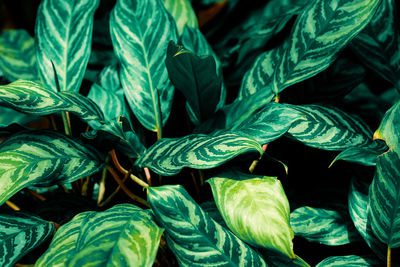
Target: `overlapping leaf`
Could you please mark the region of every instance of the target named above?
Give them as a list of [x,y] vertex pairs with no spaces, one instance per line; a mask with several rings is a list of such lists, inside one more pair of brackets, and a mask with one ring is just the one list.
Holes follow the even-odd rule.
[[31,131],[20,132],[12,136],[0,144],[0,160],[2,163],[0,166],[0,205],[21,189],[29,185],[50,185],[56,183],[64,183],[71,182],[85,176],[88,176],[98,171],[103,167],[104,159],[97,151],[90,147],[82,144],[64,135],[55,132],[43,130]]
[[163,230],[156,225],[151,214],[139,208],[129,204],[120,204],[102,212],[85,212],[77,215],[69,222],[60,227],[53,239],[48,250],[37,261],[35,266],[85,266],[90,264],[90,266],[152,266],[154,260],[156,256],[161,235]]
[[[43,0],[37,12],[35,32],[36,44],[36,55],[39,69],[39,73],[46,88],[57,92],[57,83],[59,83],[61,91],[67,91],[78,92],[83,78],[90,55],[91,44],[94,13],[100,1],[98,0],[82,0],[78,1],[60,0]],[[55,77],[53,70],[53,63],[58,77]]]
[[337,155],[330,165],[332,165],[339,160],[343,160],[367,166],[375,166],[377,157],[383,153],[387,150],[387,146],[385,144],[377,142],[373,142],[370,146],[366,147],[349,147]]
[[381,262],[373,257],[367,256],[348,255],[346,256],[332,256],[325,259],[316,265],[316,267],[339,267],[343,266],[360,267],[366,267],[368,266],[370,267],[377,266],[375,267],[382,266],[382,262]]
[[168,13],[160,0],[139,1],[123,0],[119,0],[111,13],[110,24],[110,30],[115,52],[121,63],[121,67],[120,76],[122,85],[129,104],[132,110],[140,122],[149,130],[156,131],[160,134],[162,128],[169,116],[173,95],[173,87],[169,79],[166,67],[164,62],[166,49],[169,41],[177,41],[178,35],[174,20]]
[[241,239],[254,246],[266,248],[274,250],[283,254],[290,258],[295,259],[292,240],[294,236],[289,223],[289,215],[290,213],[289,204],[281,184],[275,177],[266,177],[255,176],[252,178],[239,181],[227,178],[214,177],[207,181],[211,186],[215,202],[228,227]]
[[22,30],[8,30],[3,32],[0,36],[0,70],[7,79],[11,82],[20,79],[24,79],[34,81],[38,81],[39,79],[36,67],[36,60],[34,46],[34,40],[26,31],[21,29]]
[[262,257],[244,242],[210,218],[180,185],[173,186],[148,187],[148,201],[158,221],[164,228],[169,246],[177,258],[181,266],[267,266]]
[[22,213],[4,213],[0,215],[0,265],[5,267],[8,266],[13,266],[21,258],[45,241],[54,231],[54,224],[51,223],[34,216]]
[[186,25],[190,27],[198,27],[198,24],[196,15],[193,9],[189,0],[162,0],[165,7],[174,18],[176,22],[177,27],[179,34],[182,34],[183,30]]
[[349,217],[346,217],[338,211],[328,209],[316,208],[306,206],[298,208],[291,213],[290,218],[290,224],[296,236],[300,236],[310,241],[318,242],[322,244],[334,246],[343,245],[356,241],[359,241],[361,237],[358,233]]
[[250,152],[256,152],[263,153],[261,146],[257,141],[245,135],[231,132],[227,132],[214,135],[194,134],[179,138],[164,138],[158,141],[145,152],[135,163],[138,167],[147,167],[151,169],[155,172],[161,175],[170,176],[179,173],[182,168],[187,167],[198,169],[206,169],[216,167],[233,158],[243,153]]

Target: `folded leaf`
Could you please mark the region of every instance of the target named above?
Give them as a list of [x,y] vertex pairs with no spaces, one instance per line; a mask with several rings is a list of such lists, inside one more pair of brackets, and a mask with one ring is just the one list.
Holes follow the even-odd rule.
[[[35,30],[36,46],[36,55],[39,69],[39,73],[46,88],[50,90],[57,91],[57,83],[59,83],[61,91],[67,91],[78,92],[83,78],[90,55],[93,23],[94,12],[99,4],[100,0],[82,0],[78,1],[60,0],[44,0],[39,7],[37,14]],[[56,78],[53,70],[53,63],[57,74]]]
[[271,249],[281,253],[292,259],[295,259],[292,240],[294,236],[289,223],[289,215],[290,213],[289,204],[281,184],[275,177],[259,176],[253,176],[254,178],[239,181],[227,178],[215,177],[207,180],[211,187],[216,204],[227,225],[233,233],[246,242],[254,246]]
[[267,266],[262,257],[253,249],[229,231],[218,224],[202,210],[190,196],[182,186],[178,185],[172,186],[148,187],[148,201],[155,215],[156,220],[164,227],[169,247],[173,251],[181,266]]
[[139,1],[137,0],[119,0],[111,13],[110,24],[110,31],[115,52],[121,63],[120,78],[128,102],[133,112],[141,123],[149,130],[156,131],[160,134],[162,127],[168,119],[171,108],[173,96],[173,87],[168,77],[168,73],[164,62],[166,49],[169,41],[177,41],[178,35],[174,20],[165,8],[160,0]]
[[0,144],[0,160],[2,163],[0,166],[0,205],[21,189],[30,185],[41,185],[46,186],[58,183],[67,183],[92,174],[100,170],[104,164],[104,157],[92,148],[61,134],[51,131],[42,130],[30,131],[20,132],[10,137]]
[[334,267],[351,266],[358,267],[356,266],[365,267],[369,266],[372,267],[374,266],[379,267],[377,266],[382,266],[382,262],[381,262],[373,257],[369,256],[364,256],[348,255],[346,256],[332,256],[325,259],[316,265],[316,267]]
[[243,153],[250,152],[258,152],[262,155],[263,151],[259,143],[253,139],[245,135],[238,134],[231,132],[227,132],[216,135],[193,134],[180,138],[164,138],[158,141],[147,150],[135,163],[139,168],[147,167],[151,169],[155,172],[161,175],[168,176],[174,175],[180,172],[182,168],[186,167],[198,169],[208,169],[218,166],[235,157]]
[[0,266],[13,266],[18,260],[38,246],[54,233],[54,224],[51,223],[34,216],[18,212],[19,213],[6,213],[0,214]]
[[190,27],[198,27],[198,24],[196,15],[193,9],[189,0],[162,0],[165,7],[174,18],[176,22],[177,27],[179,34],[182,34],[183,30],[186,25]]
[[154,222],[151,214],[139,208],[129,204],[119,204],[103,212],[87,212],[81,213],[76,216],[69,222],[59,228],[49,248],[38,260],[35,266],[88,266],[152,266],[158,249],[160,239],[163,229],[159,228]]

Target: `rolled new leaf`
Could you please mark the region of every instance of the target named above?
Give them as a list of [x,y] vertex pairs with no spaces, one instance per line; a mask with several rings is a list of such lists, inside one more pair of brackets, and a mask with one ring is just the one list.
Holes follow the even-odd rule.
[[41,130],[35,131],[24,131],[13,135],[0,144],[0,205],[21,189],[30,185],[39,185],[46,186],[59,183],[67,183],[92,174],[100,170],[104,165],[104,156],[92,148],[66,136],[53,131]]
[[19,212],[17,213],[6,213],[0,214],[0,265],[5,267],[12,266],[21,258],[45,241],[54,233],[54,224],[51,223],[34,216]]
[[152,217],[151,213],[129,204],[119,204],[103,212],[87,212],[81,213],[76,216],[69,222],[59,228],[48,249],[38,260],[35,266],[41,267],[48,266],[119,266],[123,267],[132,266],[152,266],[157,253],[160,239],[163,229],[157,226]]
[[226,178],[215,177],[208,180],[207,181],[211,186],[215,202],[228,227],[240,238],[253,246],[271,249],[283,254],[289,258],[294,259],[295,257],[292,240],[294,236],[289,223],[289,217],[290,213],[289,204],[281,184],[275,177],[269,177],[265,176],[240,181]]
[[173,98],[174,89],[168,77],[168,73],[164,62],[166,49],[169,41],[177,41],[178,37],[175,21],[167,11],[160,0],[139,1],[137,0],[119,0],[111,13],[110,24],[110,28],[111,36],[115,52],[121,63],[120,78],[128,102],[133,112],[141,123],[148,129],[157,132],[161,135],[162,128],[169,116]]
[[267,266],[262,257],[253,249],[229,231],[221,226],[208,216],[194,200],[190,196],[182,186],[179,185],[157,187],[148,187],[148,201],[155,215],[156,220],[164,227],[169,247],[173,251],[181,266],[238,266],[242,267],[249,266]]
[[[78,92],[85,73],[87,64],[90,56],[94,13],[100,1],[98,0],[80,0],[76,1],[62,0],[44,0],[39,7],[37,14],[35,30],[36,44],[36,54],[40,76],[46,88],[57,92],[58,83],[61,91],[67,91]],[[53,64],[55,69],[57,77],[53,71]]]
[[164,138],[158,141],[149,148],[145,152],[135,163],[138,167],[148,167],[158,174],[166,176],[171,176],[180,172],[184,167],[188,167],[198,169],[208,169],[218,166],[235,157],[243,153],[250,152],[256,152],[263,153],[261,146],[257,141],[246,135],[229,132],[224,132],[216,135],[194,134],[179,138]]

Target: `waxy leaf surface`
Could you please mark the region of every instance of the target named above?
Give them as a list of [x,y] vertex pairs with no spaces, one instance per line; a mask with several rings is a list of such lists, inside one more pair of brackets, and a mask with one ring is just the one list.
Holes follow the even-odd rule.
[[198,27],[198,24],[196,15],[191,5],[191,1],[187,0],[162,0],[165,7],[175,20],[179,34],[182,34],[183,30],[186,25],[190,27]]

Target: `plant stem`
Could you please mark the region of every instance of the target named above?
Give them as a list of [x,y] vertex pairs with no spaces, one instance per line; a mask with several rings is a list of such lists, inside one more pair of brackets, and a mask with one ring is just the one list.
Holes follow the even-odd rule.
[[17,205],[12,202],[7,200],[5,203],[7,204],[5,205],[7,205],[12,209],[15,211],[20,211],[20,209]]
[[150,187],[151,185],[151,175],[149,170],[146,166],[144,169],[144,170],[147,182]]
[[387,267],[391,267],[391,248],[388,244],[387,253]]
[[190,173],[193,181],[194,187],[195,185],[196,192],[198,196],[198,199],[200,199],[200,190],[195,176],[193,172],[191,171]]
[[23,190],[27,192],[38,199],[43,202],[46,201],[46,198],[42,195],[31,189],[27,188],[26,188]]
[[[255,169],[259,162],[258,158],[257,160],[254,160],[249,168],[249,172],[252,173],[253,173],[254,169]],[[268,146],[268,144],[264,144],[262,147],[263,151],[265,152]]]
[[[101,207],[102,207],[108,204],[112,199],[119,191],[121,188],[121,187],[119,184],[117,187],[111,195],[103,202],[102,203],[98,202],[98,206]],[[124,183],[130,175],[130,172],[126,174],[122,180],[122,183]]]
[[138,184],[143,187],[148,187],[150,186],[138,177],[132,174],[130,174],[130,178],[135,182]]
[[71,136],[72,135],[70,126],[71,127],[68,113],[66,112],[61,112],[64,128],[65,134],[69,136]]
[[54,115],[51,115],[49,116],[52,127],[55,131],[59,131],[58,130],[54,117]]

